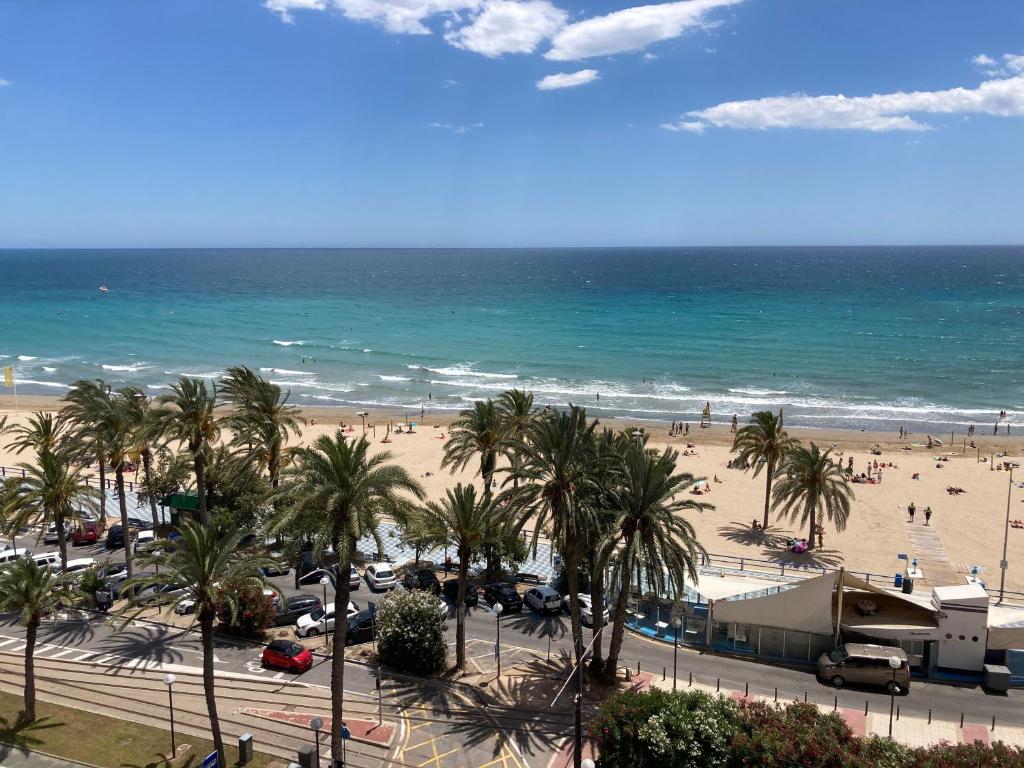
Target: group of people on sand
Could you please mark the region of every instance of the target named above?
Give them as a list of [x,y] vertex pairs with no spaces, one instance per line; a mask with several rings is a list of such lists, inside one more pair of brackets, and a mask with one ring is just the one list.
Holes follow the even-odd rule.
[[[916,511],[916,506],[913,501],[907,506],[907,511],[910,523],[914,522]],[[930,520],[932,516],[932,511],[930,506],[926,506],[923,513],[925,518],[925,524],[926,526],[930,525]]]
[[689,424],[684,422],[677,422],[673,420],[671,424],[669,435],[671,437],[682,435],[683,436],[689,436]]

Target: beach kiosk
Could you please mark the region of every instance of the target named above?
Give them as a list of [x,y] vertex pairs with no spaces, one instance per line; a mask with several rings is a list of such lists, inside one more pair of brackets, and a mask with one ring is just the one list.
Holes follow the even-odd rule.
[[183,491],[170,494],[161,500],[160,506],[169,511],[169,525],[178,526],[185,520],[196,517],[198,513],[198,494],[193,491]]

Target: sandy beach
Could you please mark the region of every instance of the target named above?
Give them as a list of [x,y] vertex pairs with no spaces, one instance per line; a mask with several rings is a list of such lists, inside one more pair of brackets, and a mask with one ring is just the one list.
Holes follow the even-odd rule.
[[[701,430],[691,423],[689,437],[669,437],[668,423],[602,420],[602,424],[618,429],[641,427],[650,433],[652,446],[669,445],[681,451],[690,443],[697,455],[680,457],[679,469],[707,479],[712,491],[696,499],[714,504],[715,509],[690,517],[708,553],[764,560],[816,564],[878,574],[893,574],[905,567],[896,554],[918,555],[926,582],[930,573],[951,573],[962,582],[974,564],[980,566],[982,580],[997,588],[1010,473],[992,469],[991,456],[1005,452],[1005,461],[1022,459],[1022,444],[1017,437],[974,436],[977,447],[964,449],[963,436],[932,435],[946,444],[928,451],[924,434],[912,434],[908,440],[899,440],[896,434],[808,429],[789,430],[797,438],[842,452],[845,463],[851,455],[856,473],[864,472],[869,461],[896,465],[884,469],[881,484],[854,484],[855,499],[848,528],[840,533],[826,525],[823,545],[805,557],[789,554],[783,541],[791,535],[807,535],[798,525],[774,520],[766,533],[751,531],[751,521],[762,516],[765,477],[727,468],[731,435],[727,422]],[[419,425],[413,434],[393,434],[389,444],[382,444],[389,421],[404,421],[407,414],[373,411],[367,419],[367,433],[377,450],[387,450],[423,483],[429,497],[436,498],[457,481],[479,482],[473,467],[454,475],[440,468],[448,426],[455,415],[408,414]],[[361,432],[360,419],[352,409],[302,408],[308,423],[300,441],[304,443],[337,429],[339,420]],[[1024,592],[1024,529],[1010,529],[1006,589]],[[13,423],[21,422],[33,410],[59,408],[59,398],[27,396],[19,398],[19,413],[14,413],[12,397],[0,397],[0,411]],[[1010,488],[1010,518],[1024,518],[1024,489]],[[0,465],[12,466],[23,460],[5,447],[0,450]],[[919,511],[911,524],[905,508],[912,501]],[[922,510],[929,505],[934,512],[928,527]],[[950,495],[947,487],[962,487],[963,494]],[[882,455],[869,453],[877,442]]]

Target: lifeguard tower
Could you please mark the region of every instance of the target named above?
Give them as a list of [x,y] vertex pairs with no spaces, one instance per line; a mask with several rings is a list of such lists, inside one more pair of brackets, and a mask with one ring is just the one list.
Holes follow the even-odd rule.
[[701,428],[707,428],[711,426],[711,413],[710,404],[706,403],[702,413],[700,425]]

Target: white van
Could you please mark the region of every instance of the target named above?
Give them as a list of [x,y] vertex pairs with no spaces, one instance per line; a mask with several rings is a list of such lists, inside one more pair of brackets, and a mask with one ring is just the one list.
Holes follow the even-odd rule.
[[81,558],[68,561],[65,573],[71,573],[78,572],[93,568],[96,564],[96,560],[93,558]]
[[38,566],[52,568],[60,564],[60,552],[50,552],[37,555],[33,555],[31,559],[35,561]]
[[31,556],[31,553],[28,549],[23,548],[16,550],[12,549],[8,549],[0,553],[0,566],[12,563],[17,560]]

